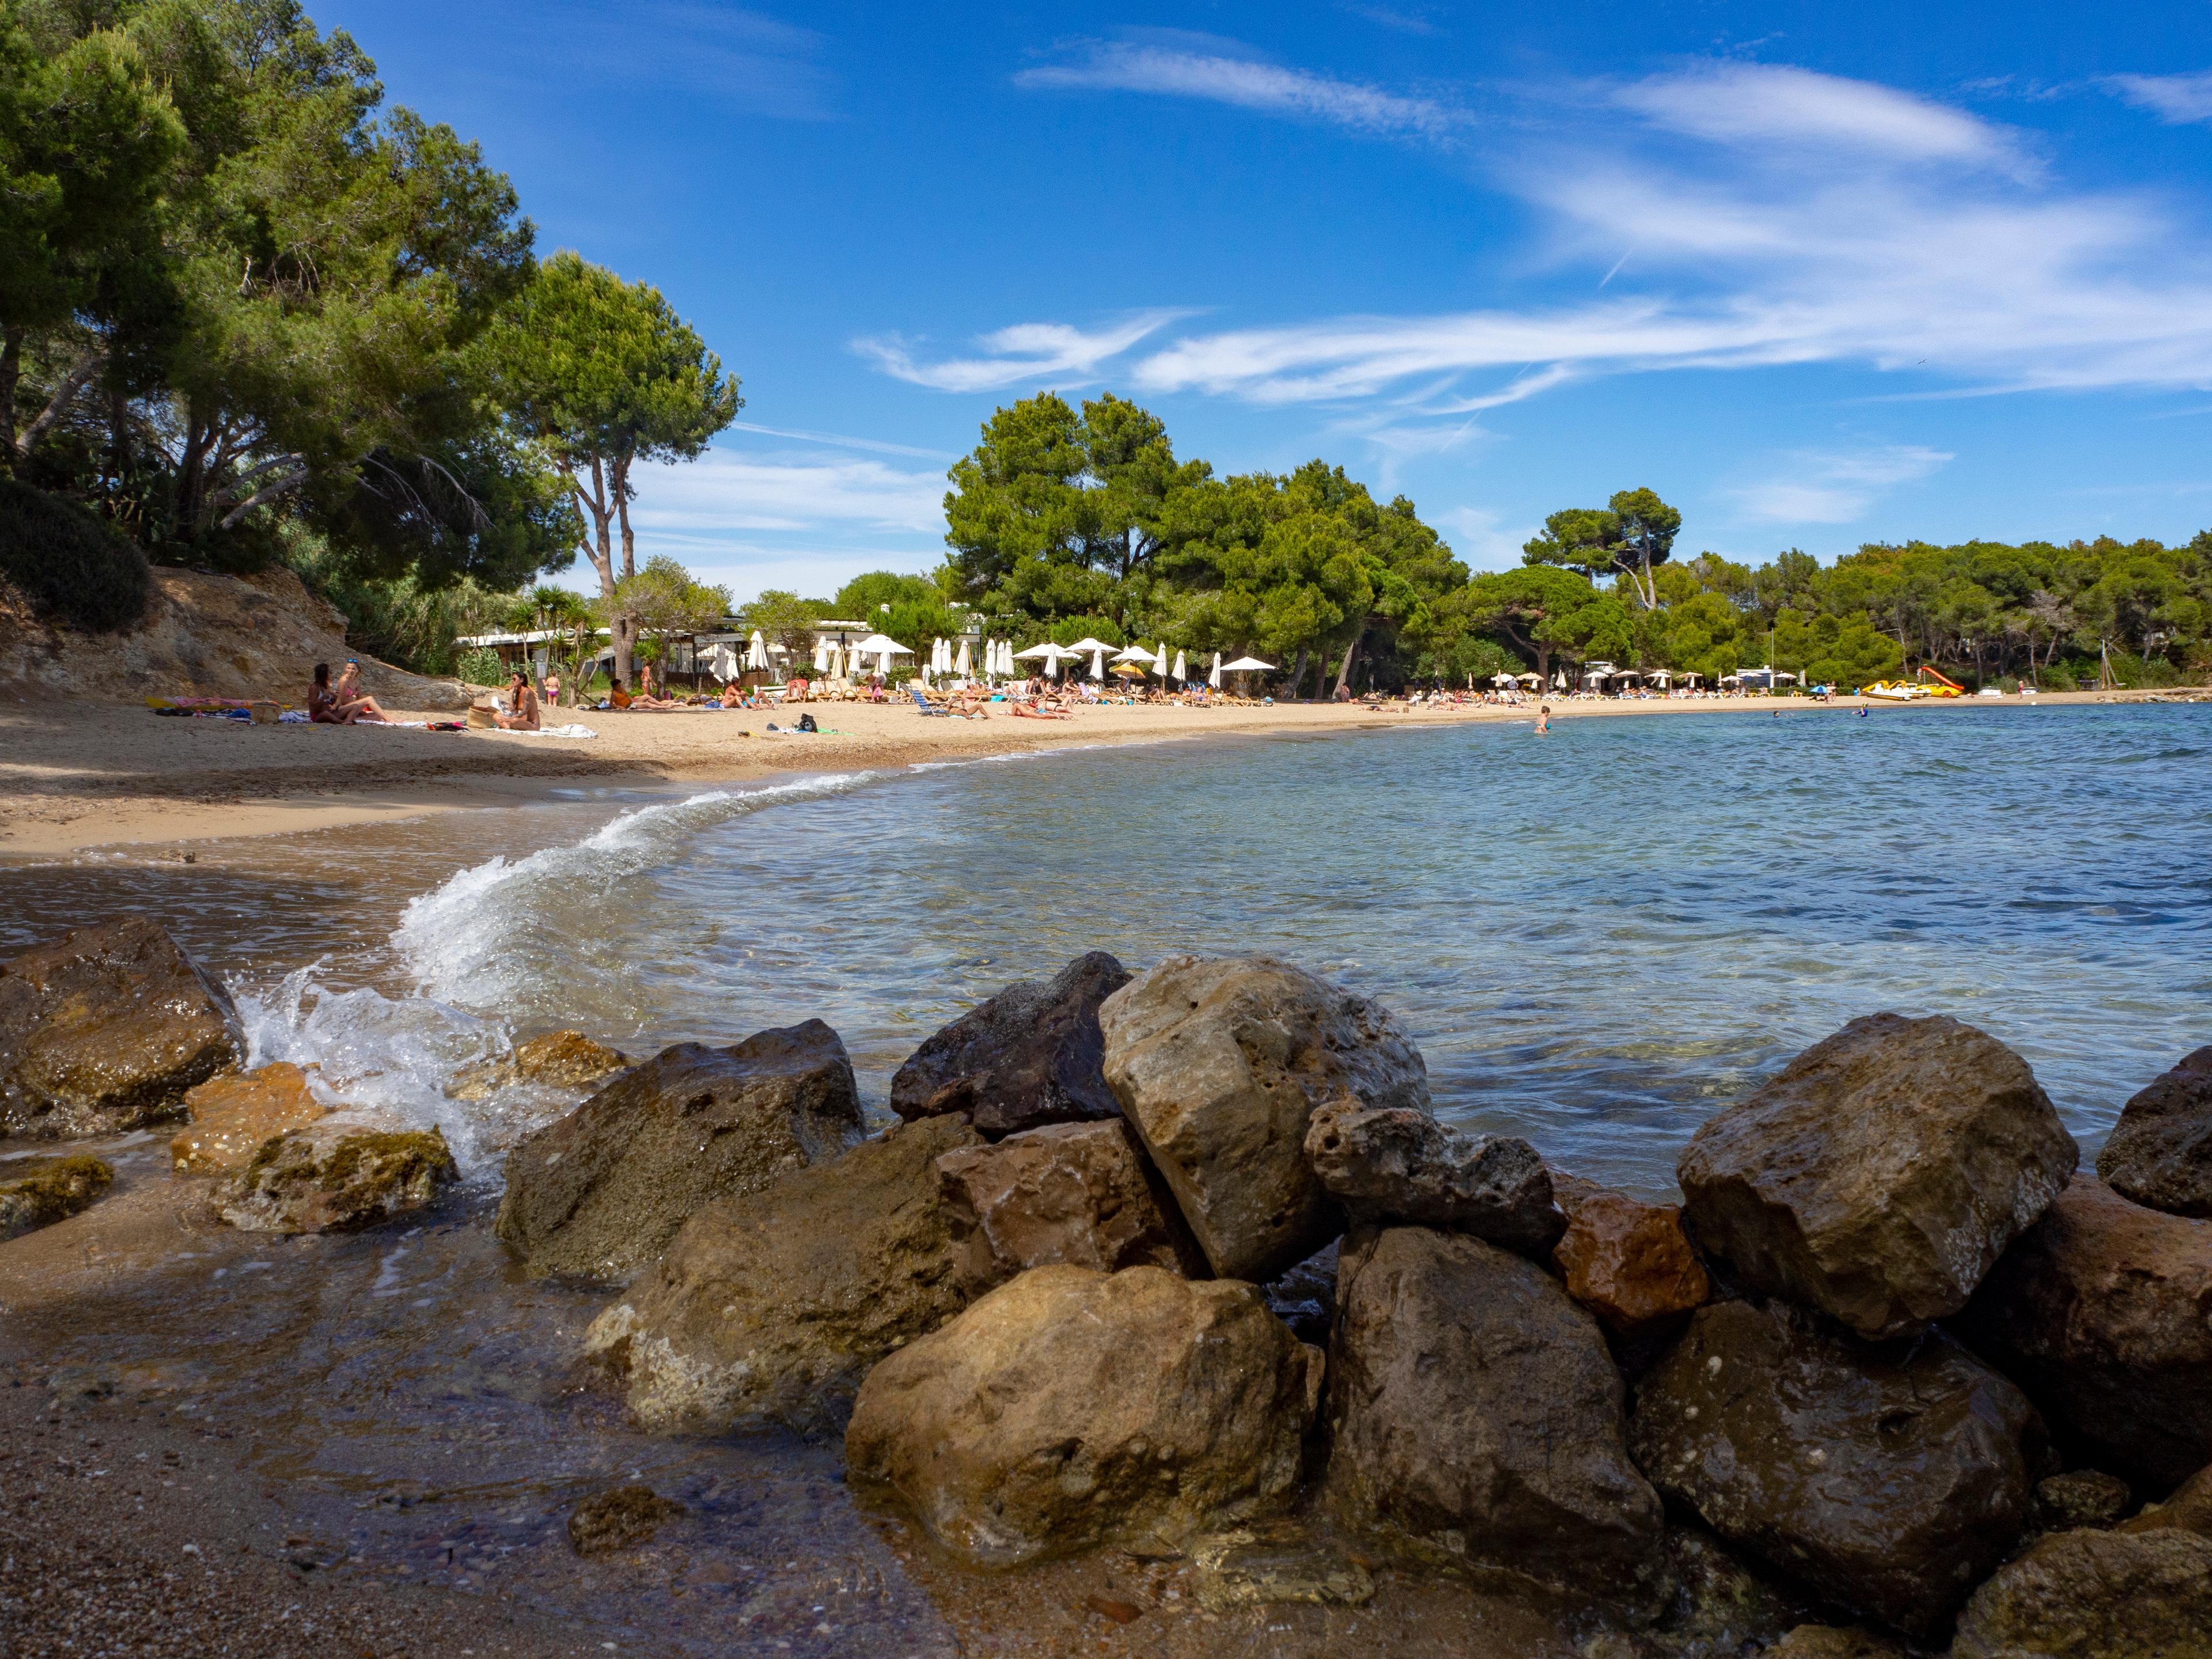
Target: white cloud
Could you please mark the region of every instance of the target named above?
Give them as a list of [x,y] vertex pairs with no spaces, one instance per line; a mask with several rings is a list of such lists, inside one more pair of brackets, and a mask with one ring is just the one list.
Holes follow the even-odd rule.
[[942,534],[943,470],[904,471],[870,459],[819,461],[791,455],[752,456],[714,447],[695,461],[640,470],[632,517],[641,533],[685,546],[718,545],[736,532]]
[[1092,43],[1080,62],[1029,69],[1014,76],[1017,84],[1030,88],[1128,91],[1198,99],[1294,118],[1321,121],[1374,134],[1441,137],[1462,119],[1453,109],[1430,99],[1391,93],[1370,86],[1270,64],[1218,46],[1206,51],[1146,43]]
[[1771,523],[1840,525],[1858,522],[1889,488],[1929,476],[1954,459],[1953,454],[1919,446],[1889,446],[1853,452],[1802,452],[1790,458],[1784,476],[1731,491],[1746,520]]
[[2101,82],[2133,106],[2150,111],[2169,125],[2212,123],[2212,70],[2166,76],[2115,75],[2103,77]]
[[1457,507],[1424,514],[1443,532],[1455,553],[1477,572],[1513,568],[1522,564],[1523,546],[1541,527],[1534,523],[1514,529],[1501,528],[1499,514],[1474,507]]
[[852,342],[854,350],[875,360],[884,371],[895,378],[939,390],[964,392],[993,390],[1024,383],[1079,384],[1096,379],[1101,366],[1187,312],[1156,309],[1103,328],[1087,331],[1067,325],[1044,323],[1015,325],[977,339],[987,356],[927,364],[916,362],[908,343],[895,334],[861,337]]

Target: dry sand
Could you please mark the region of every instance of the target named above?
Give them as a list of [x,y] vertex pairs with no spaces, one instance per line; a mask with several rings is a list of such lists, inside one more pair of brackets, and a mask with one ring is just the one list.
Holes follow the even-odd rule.
[[[924,717],[910,705],[811,704],[823,729],[819,734],[769,733],[796,718],[793,712],[621,713],[561,710],[560,719],[591,726],[592,739],[492,732],[278,725],[158,717],[142,705],[82,700],[53,702],[21,695],[0,701],[0,858],[48,858],[95,846],[185,841],[333,827],[518,800],[578,780],[738,781],[782,774],[876,768],[1035,748],[1242,734],[1348,733],[1470,721],[1528,721],[1533,710],[1482,706],[1441,709],[1311,704],[1262,707],[1099,706],[1059,722],[1018,719],[1000,712],[984,721]],[[1771,715],[1833,718],[1857,703],[1751,701],[1553,702],[1554,720],[1622,716]],[[1921,716],[1966,707],[2023,708],[2023,699],[1876,705],[1877,716]],[[2113,699],[2077,693],[2034,700],[2041,707]]]

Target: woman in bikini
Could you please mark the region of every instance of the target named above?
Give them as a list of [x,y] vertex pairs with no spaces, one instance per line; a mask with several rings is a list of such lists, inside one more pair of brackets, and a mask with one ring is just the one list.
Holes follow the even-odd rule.
[[535,731],[541,727],[538,702],[525,672],[518,667],[512,672],[509,683],[510,711],[495,714],[494,719],[499,728],[505,730]]
[[366,720],[389,724],[391,716],[362,688],[358,659],[349,659],[339,677],[335,689],[336,711],[341,718],[337,723],[350,724]]

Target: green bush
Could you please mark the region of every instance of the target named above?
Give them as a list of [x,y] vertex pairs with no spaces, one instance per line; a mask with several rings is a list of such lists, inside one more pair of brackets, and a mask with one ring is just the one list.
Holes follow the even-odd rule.
[[40,615],[60,619],[88,631],[112,631],[131,625],[143,615],[150,580],[146,558],[130,540],[90,510],[12,479],[0,478],[0,576],[26,594]]
[[477,685],[501,685],[505,684],[508,672],[496,651],[488,647],[472,647],[460,651],[456,672],[461,679]]

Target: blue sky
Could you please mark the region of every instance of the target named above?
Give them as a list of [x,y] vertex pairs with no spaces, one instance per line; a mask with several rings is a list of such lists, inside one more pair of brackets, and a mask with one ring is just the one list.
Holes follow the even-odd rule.
[[998,8],[309,0],[319,23],[349,29],[379,64],[390,95],[475,137],[517,183],[545,250],[565,246],[663,289],[744,381],[743,422],[697,464],[641,480],[641,541],[748,595],[771,585],[823,595],[862,568],[926,569],[941,556],[943,471],[994,407],[1042,389],[1132,395],[1164,417],[1179,449],[1230,473],[1328,458],[1383,493],[1403,491],[1477,568],[1507,566],[1547,511],[1649,484],[1685,512],[1681,547],[1758,560],[1793,544],[1828,559],[1867,540],[2188,536],[2212,523],[2212,4],[1735,4],[1701,0],[1562,7],[1385,3]]

